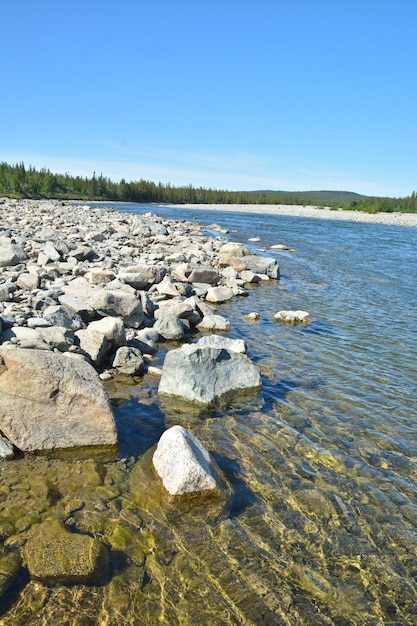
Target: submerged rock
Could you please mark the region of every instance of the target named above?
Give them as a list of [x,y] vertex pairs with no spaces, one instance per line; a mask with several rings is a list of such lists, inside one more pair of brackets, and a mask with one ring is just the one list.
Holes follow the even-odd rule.
[[172,495],[177,495],[214,490],[219,487],[215,477],[217,473],[215,463],[210,454],[198,438],[189,431],[179,425],[175,425],[164,432],[159,441],[153,457],[153,464],[164,485],[165,489]]
[[23,451],[47,450],[80,446],[105,445],[113,445],[117,443],[117,435],[114,419],[107,394],[94,368],[85,361],[71,359],[64,355],[47,351],[7,347],[2,347],[0,351],[0,429],[10,442]]
[[102,584],[107,581],[109,570],[109,560],[106,547],[100,540],[94,539],[89,536],[71,532],[61,521],[50,519],[33,529],[25,546],[23,553],[31,578],[49,586],[78,584],[95,585]]
[[201,346],[197,344],[185,344],[180,349],[172,350],[167,353],[163,367],[161,380],[158,391],[159,394],[176,396],[186,401],[207,405],[211,405],[226,394],[261,389],[261,379],[259,370],[250,360],[247,356],[221,347]]

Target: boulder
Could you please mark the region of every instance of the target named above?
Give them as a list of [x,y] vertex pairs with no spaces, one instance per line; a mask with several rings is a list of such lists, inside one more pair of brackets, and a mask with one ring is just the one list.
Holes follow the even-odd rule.
[[172,340],[176,341],[181,340],[184,336],[184,326],[180,319],[175,315],[171,314],[167,314],[157,320],[154,325],[154,329],[158,332],[160,336],[167,340]]
[[290,311],[290,310],[286,311],[282,310],[284,311],[280,311],[274,315],[274,320],[292,324],[296,324],[298,323],[303,324],[307,324],[311,321],[311,317],[309,313],[305,311],[299,310]]
[[118,278],[138,290],[148,289],[151,285],[160,283],[166,274],[166,268],[162,266],[152,265],[137,265],[139,266],[128,267],[118,274]]
[[158,391],[159,394],[175,396],[187,401],[207,405],[212,405],[223,396],[250,390],[259,390],[261,386],[261,379],[259,370],[246,355],[237,353],[220,347],[200,346],[196,344],[185,344],[179,349],[169,351],[165,358],[162,375]]
[[116,353],[112,366],[116,369],[118,373],[131,376],[139,376],[143,374],[144,366],[144,360],[140,351],[132,346],[132,348],[124,346],[119,348]]
[[104,334],[88,327],[87,329],[82,329],[76,332],[75,335],[78,340],[79,346],[84,353],[87,354],[91,361],[96,366],[100,366],[103,361],[111,349],[111,345]]
[[23,557],[31,578],[48,586],[81,584],[88,585],[98,585],[106,582],[109,574],[109,559],[106,547],[99,539],[94,539],[90,536],[72,532],[59,520],[49,519],[39,525],[34,527],[23,550]]
[[107,394],[94,368],[86,362],[71,359],[62,354],[53,352],[4,346],[0,348],[0,431],[18,448],[23,451],[30,451],[98,445],[115,445],[117,441],[117,433],[114,419]]
[[208,290],[205,298],[207,302],[216,303],[220,303],[225,302],[233,298],[233,291],[229,287],[223,286],[219,286],[217,287],[213,287]]
[[70,347],[74,345],[75,339],[73,331],[69,330],[65,327],[53,326],[47,327],[38,327],[37,330],[43,340],[52,348],[56,348],[62,352],[66,352]]
[[219,315],[211,314],[205,314],[201,322],[197,324],[197,329],[205,331],[226,331],[230,330],[231,326],[230,322],[224,317]]
[[3,342],[11,341],[27,348],[30,348],[42,350],[50,350],[50,346],[44,341],[39,332],[38,329],[25,327],[26,326],[13,326],[4,330],[1,338]]
[[11,243],[9,244],[5,244],[0,246],[0,267],[4,267],[15,266],[24,261],[28,258],[24,250],[20,245]]
[[126,345],[126,335],[124,325],[122,320],[116,317],[107,316],[99,320],[91,322],[88,327],[89,330],[100,333],[116,348]]
[[58,297],[59,303],[67,309],[75,313],[81,317],[83,321],[87,322],[95,318],[95,310],[89,304],[78,298],[72,295],[68,294],[64,294]]
[[217,490],[218,486],[216,479],[218,473],[213,459],[202,443],[189,431],[179,425],[175,425],[162,434],[153,457],[153,464],[166,490],[172,495]]
[[57,326],[64,327],[70,330],[75,331],[83,327],[83,322],[80,316],[72,311],[61,305],[53,305],[46,308],[43,313],[43,318],[48,321],[49,321],[52,326]]
[[121,317],[125,325],[129,327],[134,327],[138,328],[142,323],[144,318],[141,302],[135,294],[127,292],[123,290],[118,290],[97,289],[95,295],[90,303],[97,312],[104,316],[112,316]]
[[250,270],[256,274],[264,274],[270,278],[277,279],[280,277],[279,266],[275,258],[269,257],[264,257],[253,255],[248,255],[244,257],[244,259],[247,269]]
[[31,291],[39,288],[40,282],[40,278],[37,274],[29,272],[24,272],[20,274],[16,281],[17,286],[21,289],[25,291]]
[[210,267],[202,266],[196,266],[191,271],[187,278],[190,283],[205,283],[213,285],[217,283],[219,279],[219,272],[215,269]]

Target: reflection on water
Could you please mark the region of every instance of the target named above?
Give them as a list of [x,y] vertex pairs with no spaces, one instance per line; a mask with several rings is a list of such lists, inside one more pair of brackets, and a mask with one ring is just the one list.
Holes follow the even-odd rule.
[[[249,298],[222,305],[222,311],[232,322],[231,337],[247,339],[250,357],[260,366],[263,378],[263,403],[232,404],[212,412],[190,411],[156,397],[158,379],[147,375],[134,385],[111,382],[109,386],[120,435],[119,460],[107,460],[96,455],[80,459],[27,458],[1,465],[0,488],[0,564],[21,546],[31,525],[51,515],[64,519],[72,530],[103,538],[110,550],[111,578],[103,587],[46,588],[22,578],[17,594],[6,599],[0,624],[172,624],[371,625],[417,625],[417,432],[416,383],[417,379],[413,272],[417,230],[319,220],[214,214],[197,216],[231,226],[242,242],[259,233],[263,247],[282,242],[298,250],[297,255],[273,251],[282,267],[282,279],[252,288]],[[229,497],[172,499],[165,494],[151,466],[153,447],[164,430],[177,422],[190,429],[214,455],[230,487]],[[310,327],[286,326],[272,320],[276,310],[298,308],[310,311],[315,320]],[[254,309],[261,314],[256,323],[243,316]],[[156,363],[162,364],[165,349],[162,345]]]

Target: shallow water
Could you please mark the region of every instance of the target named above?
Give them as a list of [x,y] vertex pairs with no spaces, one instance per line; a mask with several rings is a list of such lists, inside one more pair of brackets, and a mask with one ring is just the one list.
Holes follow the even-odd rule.
[[[10,536],[0,555],[13,551],[33,523],[53,514],[65,520],[73,529],[102,537],[111,550],[112,578],[104,587],[45,588],[22,579],[21,590],[5,604],[0,624],[173,624],[404,625],[417,625],[417,355],[415,278],[417,230],[413,228],[279,216],[195,211],[151,207],[154,213],[228,226],[231,238],[244,242],[257,235],[262,241],[249,245],[279,259],[282,279],[252,287],[248,298],[236,298],[218,309],[233,322],[229,337],[246,338],[249,356],[260,366],[263,378],[263,396],[212,411],[193,411],[156,397],[158,379],[146,375],[134,385],[108,384],[121,437],[118,458],[55,459],[27,458],[2,465],[0,477],[0,532],[11,523],[20,534]],[[151,469],[152,449],[164,429],[179,423],[190,429],[214,455],[230,486],[230,497],[175,500],[167,497]],[[309,310],[314,320],[310,326],[289,326],[273,321],[274,312],[284,309]],[[295,253],[268,250],[271,245],[280,243],[296,249]],[[257,310],[261,320],[249,322],[244,314]],[[158,352],[156,363],[161,365],[168,344]],[[123,210],[149,211],[134,205]]]

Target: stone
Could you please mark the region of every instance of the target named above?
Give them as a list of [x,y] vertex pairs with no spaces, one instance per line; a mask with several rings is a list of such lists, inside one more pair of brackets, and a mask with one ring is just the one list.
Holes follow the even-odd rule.
[[6,595],[6,594],[17,580],[21,569],[21,556],[16,552],[12,552],[0,558],[0,602]]
[[284,311],[280,311],[274,315],[274,320],[292,324],[298,324],[296,323],[305,324],[309,324],[311,320],[311,317],[309,313],[305,311],[299,310],[290,311],[290,310],[286,311],[282,310]]
[[60,304],[70,311],[79,315],[84,322],[87,322],[93,320],[95,316],[95,312],[94,308],[87,303],[73,295],[69,294],[62,294],[58,299]]
[[50,349],[49,345],[44,341],[39,332],[38,329],[30,328],[22,326],[12,326],[12,327],[4,330],[2,334],[2,342],[11,341],[20,345],[24,345],[29,348],[30,347],[37,349]]
[[209,267],[202,266],[200,267],[194,267],[186,279],[191,283],[206,283],[212,285],[216,284],[219,279],[219,273],[216,269]]
[[61,254],[55,247],[51,242],[47,242],[43,250],[43,254],[48,258],[47,262],[52,261],[59,261],[61,258]]
[[153,456],[153,464],[166,490],[172,495],[218,490],[216,478],[217,471],[214,460],[199,439],[190,432],[181,426],[176,425],[163,432]]
[[81,329],[75,333],[79,346],[83,352],[87,354],[91,361],[96,366],[100,366],[111,349],[111,345],[104,334],[89,328]]
[[37,329],[41,337],[51,348],[55,348],[62,352],[66,352],[70,347],[74,345],[75,339],[73,331],[69,330],[65,327],[52,326],[43,328],[39,327]]
[[0,246],[0,267],[6,267],[15,266],[28,259],[28,257],[21,245],[11,243],[9,244],[5,244]]
[[241,339],[233,339],[214,334],[201,337],[196,343],[196,345],[203,346],[215,347],[219,347],[224,348],[231,351],[244,354],[247,350],[245,341]]
[[191,304],[180,300],[175,300],[171,299],[171,300],[162,301],[158,303],[158,307],[155,311],[154,316],[156,320],[166,315],[175,315],[180,318],[186,319],[190,317],[193,313],[194,309]]
[[185,344],[179,349],[169,351],[165,358],[162,375],[158,391],[161,395],[171,395],[187,401],[211,406],[224,396],[238,392],[259,390],[261,386],[261,380],[259,370],[246,355],[222,348],[200,346],[195,344]]
[[99,313],[104,316],[112,316],[121,317],[126,327],[138,328],[143,323],[144,317],[141,302],[135,294],[120,290],[97,289],[97,292],[89,303]]
[[140,265],[126,268],[118,274],[118,278],[138,290],[147,289],[152,285],[160,283],[163,279],[167,271],[165,267],[156,265]]
[[270,278],[277,279],[280,277],[279,266],[275,258],[269,257],[264,257],[253,255],[246,255],[244,259],[247,269],[259,275],[264,274]]
[[258,312],[254,311],[245,315],[245,318],[254,321],[254,320],[258,320],[260,319],[260,315]]
[[230,256],[239,258],[245,256],[245,249],[242,243],[234,242],[227,242],[220,247],[219,253]]
[[0,430],[18,449],[25,451],[48,450],[81,446],[112,445],[117,444],[117,433],[114,419],[107,394],[94,368],[86,362],[67,358],[59,353],[39,350],[2,346],[0,352]]
[[31,291],[39,288],[40,284],[40,278],[37,274],[29,272],[24,272],[20,274],[16,281],[17,286],[21,289],[25,291]]
[[31,578],[48,586],[81,584],[88,585],[100,585],[107,581],[109,573],[109,559],[106,547],[99,539],[78,533],[71,532],[61,521],[51,518],[33,528],[24,547],[23,556]]
[[224,317],[219,315],[213,314],[206,314],[200,323],[198,323],[196,327],[200,330],[207,331],[219,331],[221,332],[230,330],[231,326],[230,322]]
[[47,307],[43,313],[43,318],[50,322],[51,325],[64,327],[75,332],[84,326],[83,322],[80,316],[72,311],[61,305],[53,305],[48,307]]
[[123,322],[120,318],[108,316],[99,320],[91,322],[88,327],[89,330],[100,333],[116,348],[126,345],[126,335]]
[[257,283],[261,280],[259,276],[250,270],[243,270],[240,274],[241,279],[247,283]]
[[225,302],[233,298],[233,291],[229,287],[223,286],[219,286],[217,287],[213,287],[208,290],[205,298],[207,302],[216,303],[220,303]]
[[160,336],[167,340],[175,340],[173,341],[181,340],[184,336],[184,328],[183,324],[179,318],[175,315],[171,314],[168,314],[163,316],[154,323],[154,328]]
[[162,295],[164,295],[170,297],[176,297],[180,295],[180,294],[175,284],[169,280],[164,280],[156,286],[157,292]]
[[112,366],[116,369],[118,373],[131,376],[139,376],[143,374],[144,366],[144,360],[142,354],[138,349],[124,346],[119,348],[116,353]]
[[14,450],[13,445],[9,442],[7,438],[5,437],[0,433],[0,459],[10,459],[14,457]]

